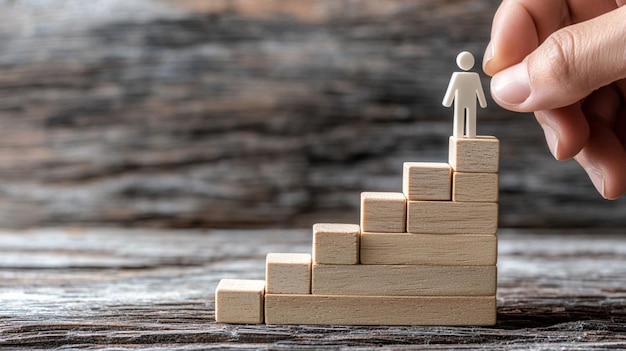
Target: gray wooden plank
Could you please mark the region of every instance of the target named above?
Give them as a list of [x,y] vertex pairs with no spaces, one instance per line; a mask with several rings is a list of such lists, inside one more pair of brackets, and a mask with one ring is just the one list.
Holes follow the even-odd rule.
[[198,349],[202,348],[251,349],[306,349],[315,348],[372,349],[379,347],[390,350],[409,349],[479,349],[493,350],[505,348],[530,349],[612,349],[626,346],[626,301],[624,297],[626,282],[626,238],[618,231],[538,231],[502,229],[499,238],[498,324],[494,328],[391,327],[226,325],[214,323],[213,293],[218,281],[224,277],[263,279],[265,253],[270,252],[309,252],[311,247],[311,230],[206,231],[198,230],[164,231],[145,229],[38,229],[27,231],[0,231],[0,346],[26,348],[74,347],[93,349]]

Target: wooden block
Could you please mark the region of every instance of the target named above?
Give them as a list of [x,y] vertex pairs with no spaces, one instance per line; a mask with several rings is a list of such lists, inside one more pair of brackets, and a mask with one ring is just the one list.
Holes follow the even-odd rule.
[[285,253],[269,253],[266,257],[266,273],[267,293],[278,294],[309,294],[311,283],[311,254]]
[[482,234],[487,235],[497,233],[498,215],[498,207],[497,203],[484,202],[452,202],[430,201],[409,201],[407,208],[407,232],[419,234]]
[[375,232],[393,232],[400,233],[405,232],[406,220],[406,199],[403,193],[387,192],[363,192],[361,195],[361,217],[360,222],[362,231]]
[[499,140],[492,136],[478,136],[475,138],[460,138],[450,137],[449,142],[449,162],[454,172],[469,172],[492,173],[498,172],[499,164]]
[[215,296],[215,317],[217,322],[222,323],[247,324],[259,324],[264,322],[264,304],[265,280],[222,279],[219,283],[216,289]]
[[353,224],[340,224],[318,223],[313,226],[313,263],[324,264],[359,264],[359,250],[360,226]]
[[495,295],[497,279],[496,266],[437,266],[415,265],[313,265],[312,286],[312,294],[317,295],[362,295],[385,296],[430,296],[437,295],[446,296],[457,295],[478,296]]
[[306,324],[329,325],[430,325],[447,326],[480,325],[494,325],[496,321],[496,296],[413,296],[409,297],[377,296],[348,296],[336,295],[332,296],[316,295],[277,295],[267,294],[265,305],[265,318],[267,324]]
[[403,192],[407,200],[438,200],[449,201],[451,198],[451,186],[452,170],[448,163],[406,162],[405,162],[403,166]]
[[454,172],[453,178],[452,201],[461,202],[497,202],[499,190],[497,173],[476,173]]
[[384,264],[393,265],[397,264],[414,265],[495,265],[497,260],[497,235],[483,235],[467,234],[453,235],[396,233],[361,233],[360,259],[362,264]]

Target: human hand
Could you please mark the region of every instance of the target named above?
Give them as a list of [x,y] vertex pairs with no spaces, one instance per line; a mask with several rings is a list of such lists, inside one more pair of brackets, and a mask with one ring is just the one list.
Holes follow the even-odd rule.
[[484,71],[493,77],[491,83],[491,96],[501,106],[512,111],[525,112],[534,112],[537,120],[542,127],[550,150],[557,160],[573,158],[585,169],[597,190],[605,199],[617,199],[626,192],[626,5],[626,0],[504,0],[494,17],[490,42],[485,53],[483,64]]

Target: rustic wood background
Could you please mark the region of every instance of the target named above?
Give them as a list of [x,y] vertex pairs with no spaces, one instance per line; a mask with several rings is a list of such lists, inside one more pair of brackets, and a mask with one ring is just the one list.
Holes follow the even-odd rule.
[[[491,20],[499,1],[469,0],[89,0],[32,1],[28,0],[0,0],[0,227],[82,224],[175,227],[228,227],[307,226],[316,221],[357,221],[360,191],[400,190],[402,162],[414,160],[446,161],[447,136],[451,133],[451,111],[440,104],[459,51],[470,50],[480,59],[488,40]],[[558,163],[551,158],[533,116],[504,112],[490,100],[490,106],[479,115],[479,133],[497,135],[502,141],[501,195],[501,225],[527,227],[562,226],[626,226],[626,201],[605,202],[595,192],[583,171],[573,161]]]

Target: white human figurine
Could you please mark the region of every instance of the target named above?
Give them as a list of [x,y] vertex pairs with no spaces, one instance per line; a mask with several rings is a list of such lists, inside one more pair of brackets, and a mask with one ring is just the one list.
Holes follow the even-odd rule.
[[[463,136],[469,138],[476,138],[476,99],[477,97],[481,107],[485,108],[487,104],[478,73],[474,72],[454,72],[452,76],[442,103],[446,107],[450,107],[454,101],[455,104],[454,109],[453,136],[457,138]],[[475,60],[471,53],[465,51],[458,54],[456,61],[458,67],[465,71],[469,70],[474,66]]]

